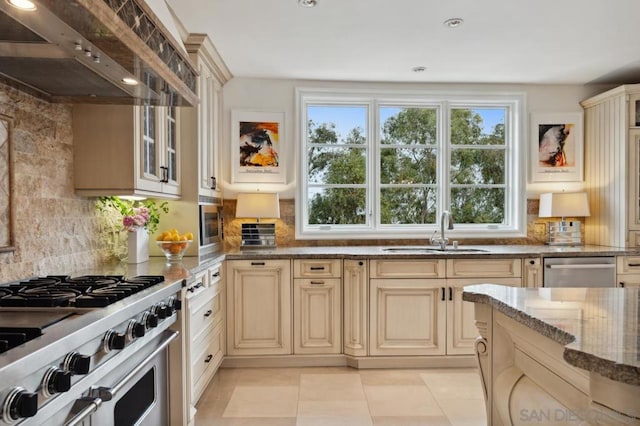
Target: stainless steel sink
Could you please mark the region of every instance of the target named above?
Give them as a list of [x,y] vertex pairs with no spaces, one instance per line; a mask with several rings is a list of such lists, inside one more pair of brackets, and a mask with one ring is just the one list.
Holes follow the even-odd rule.
[[383,251],[392,252],[429,252],[450,253],[454,254],[459,253],[488,252],[488,250],[481,249],[467,248],[462,247],[455,248],[452,246],[442,249],[438,247],[415,247],[405,246],[403,247],[392,247],[384,248]]

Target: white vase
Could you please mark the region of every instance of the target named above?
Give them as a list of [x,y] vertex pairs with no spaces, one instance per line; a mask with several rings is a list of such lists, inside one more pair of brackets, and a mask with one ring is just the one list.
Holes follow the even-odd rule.
[[149,260],[149,236],[147,230],[139,227],[137,231],[128,233],[128,258],[127,263],[134,264],[145,262]]

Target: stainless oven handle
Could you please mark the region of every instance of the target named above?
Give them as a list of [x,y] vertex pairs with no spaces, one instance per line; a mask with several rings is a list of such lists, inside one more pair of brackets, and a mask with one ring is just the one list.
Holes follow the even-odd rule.
[[178,336],[179,332],[174,331],[169,335],[167,337],[161,344],[138,365],[119,382],[119,383],[112,387],[99,387],[91,389],[91,396],[100,398],[104,401],[111,401],[133,377],[141,371],[161,352]]
[[609,269],[617,267],[615,264],[559,264],[557,265],[545,265],[550,269]]
[[88,405],[72,418],[69,422],[65,423],[65,426],[76,426],[82,423],[102,405],[102,399],[98,397],[93,398],[87,397],[80,400],[88,403]]

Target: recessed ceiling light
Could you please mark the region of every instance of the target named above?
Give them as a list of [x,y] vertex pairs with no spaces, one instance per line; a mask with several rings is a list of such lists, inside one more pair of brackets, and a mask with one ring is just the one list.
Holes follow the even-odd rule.
[[132,85],[131,86],[139,84],[139,83],[136,79],[129,77],[125,77],[121,80],[124,84],[128,85]]
[[451,18],[449,19],[445,20],[443,24],[448,27],[451,28],[456,28],[461,26],[464,22],[465,21],[461,18]]
[[298,4],[303,7],[309,7],[307,8],[315,7],[317,4],[317,0],[298,0]]
[[29,0],[7,0],[7,3],[12,6],[19,9],[23,10],[32,11],[36,9],[36,4]]
[[427,68],[423,66],[417,66],[413,68],[412,67],[412,71],[416,73],[418,73],[426,71]]

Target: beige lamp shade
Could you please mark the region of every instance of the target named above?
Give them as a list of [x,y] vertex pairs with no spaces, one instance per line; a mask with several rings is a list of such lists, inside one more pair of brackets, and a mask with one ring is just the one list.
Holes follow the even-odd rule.
[[590,216],[590,211],[586,192],[568,193],[563,192],[561,193],[544,193],[540,195],[539,217],[545,218],[548,217],[586,217]]
[[280,218],[279,198],[277,193],[266,193],[259,192],[255,193],[240,193],[237,195],[236,214],[236,218],[257,218],[258,220],[262,218]]

